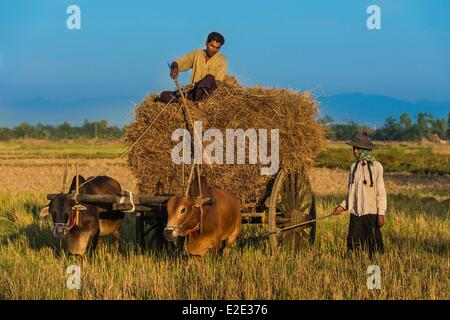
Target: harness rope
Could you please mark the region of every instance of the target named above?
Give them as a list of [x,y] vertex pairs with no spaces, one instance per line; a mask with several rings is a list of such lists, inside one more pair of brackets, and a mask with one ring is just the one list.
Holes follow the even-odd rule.
[[[187,216],[184,220],[182,224],[178,226],[168,226],[165,228],[170,229],[176,229],[180,230],[189,220],[192,216],[197,208],[199,209],[199,215],[200,213],[199,222],[195,227],[184,232],[187,236],[188,235],[200,229],[201,229],[202,225],[201,220],[202,222],[202,218],[203,212],[202,206],[196,207],[198,206],[193,206],[189,212]],[[203,230],[199,231],[202,232],[202,231]]]
[[[133,208],[127,211],[122,211],[125,213],[134,213],[136,208],[134,201],[133,194],[131,191],[125,190],[122,192],[127,195],[125,196],[128,196],[131,204]],[[126,197],[122,196],[119,203],[124,203],[125,198]]]
[[[79,212],[80,211],[71,209],[70,211],[69,218],[67,225],[67,231],[70,231],[74,226],[78,225],[78,222]],[[74,215],[74,211],[75,213],[75,218]]]
[[[77,210],[74,210],[71,208],[69,215],[68,221],[65,223],[52,223],[53,230],[57,228],[58,226],[62,226],[67,231],[69,231],[78,224],[79,220],[79,211]],[[75,211],[75,215],[74,216],[74,211]]]

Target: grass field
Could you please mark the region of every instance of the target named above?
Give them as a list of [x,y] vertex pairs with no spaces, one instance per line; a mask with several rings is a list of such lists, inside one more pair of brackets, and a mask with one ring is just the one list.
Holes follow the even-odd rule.
[[[408,143],[393,143],[387,144],[383,143],[379,143],[379,148],[375,151],[376,157],[384,166],[385,172],[407,172],[417,174],[429,174],[450,175],[450,146],[444,145],[423,145]],[[328,143],[326,147],[317,160],[317,166],[322,167],[346,169],[353,160],[352,148],[342,143]]]
[[[391,159],[381,156],[390,154],[393,147],[404,151],[394,152],[406,166],[393,165],[385,174],[388,202],[387,223],[383,230],[386,253],[371,261],[365,256],[347,256],[345,243],[349,216],[335,217],[319,222],[316,243],[312,246],[304,245],[298,251],[283,245],[276,254],[271,254],[267,242],[255,242],[249,238],[267,231],[261,226],[244,226],[237,244],[229,257],[215,260],[208,257],[200,265],[183,255],[171,253],[139,253],[134,246],[134,218],[128,215],[121,236],[121,252],[117,254],[107,242],[100,245],[94,256],[85,258],[68,256],[64,241],[55,240],[50,230],[50,220],[38,218],[39,209],[46,205],[45,195],[60,190],[66,155],[70,155],[73,164],[78,161],[82,175],[107,174],[117,179],[125,189],[135,190],[135,180],[127,169],[125,160],[116,158],[127,148],[119,142],[88,141],[40,142],[36,141],[0,142],[0,299],[450,299],[449,265],[450,237],[449,205],[450,201],[450,178],[448,168],[450,146],[435,148],[412,145],[384,146],[375,156],[389,169]],[[346,194],[347,169],[353,160],[343,155],[350,150],[343,145],[334,143],[327,146],[319,160],[320,167],[313,169],[309,175],[318,198],[318,216],[327,215]],[[82,286],[80,290],[69,290],[66,285],[67,278],[66,268],[74,263],[82,267]],[[367,266],[379,265],[381,272],[381,290],[367,289]],[[420,173],[435,172],[439,175],[410,173],[416,168],[425,168],[427,161],[415,155],[416,151],[429,159],[437,157],[443,161],[436,164],[438,171],[415,171]],[[342,159],[332,157],[342,153]]]

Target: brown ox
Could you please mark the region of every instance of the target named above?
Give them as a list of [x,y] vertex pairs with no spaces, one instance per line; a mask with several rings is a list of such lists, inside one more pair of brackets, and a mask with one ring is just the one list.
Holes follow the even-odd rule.
[[[66,237],[69,252],[73,254],[82,255],[88,250],[94,250],[100,237],[111,235],[115,246],[118,247],[118,242],[122,223],[124,217],[124,213],[112,210],[111,204],[101,205],[87,204],[83,205],[77,204],[73,201],[70,195],[75,189],[76,182],[74,177],[68,194],[62,191],[55,199],[50,201],[49,205],[41,210],[40,216],[44,217],[51,213],[52,221],[52,227],[54,235],[59,238]],[[81,186],[79,190],[79,194],[90,194],[99,195],[106,194],[121,195],[121,185],[115,180],[106,176],[99,176],[92,180]],[[79,183],[82,184],[87,181],[81,176],[79,176]]]
[[[168,220],[164,233],[165,238],[170,241],[175,240],[177,236],[188,237],[187,249],[190,255],[199,257],[203,257],[210,249],[212,255],[216,256],[221,248],[222,241],[227,240],[222,254],[227,254],[237,238],[239,232],[242,219],[240,209],[240,203],[237,197],[231,193],[218,189],[211,188],[207,186],[206,181],[202,176],[201,185],[202,197],[195,200],[185,195],[176,195],[170,198],[167,204]],[[198,186],[195,180],[190,187],[189,195],[199,195]],[[211,205],[205,205],[205,198],[211,198],[216,201]]]

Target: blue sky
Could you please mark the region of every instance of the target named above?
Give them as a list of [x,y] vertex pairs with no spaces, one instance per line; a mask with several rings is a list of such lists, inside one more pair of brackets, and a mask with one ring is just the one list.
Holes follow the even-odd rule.
[[[142,96],[147,93],[175,87],[168,75],[167,62],[203,45],[206,35],[211,31],[220,31],[227,39],[222,51],[228,58],[230,73],[235,74],[243,84],[294,88],[302,90],[321,88],[327,95],[349,92],[386,95],[410,101],[422,99],[433,100],[450,100],[450,1],[401,0],[285,1],[264,1],[258,0],[236,1],[172,1],[34,0],[0,0],[0,101],[27,99],[38,97],[53,100],[71,100],[104,96],[132,94]],[[373,3],[381,7],[382,30],[368,30],[366,26],[367,7]],[[66,29],[67,6],[75,4],[81,7],[81,30]],[[185,76],[180,79],[186,83],[189,77]]]

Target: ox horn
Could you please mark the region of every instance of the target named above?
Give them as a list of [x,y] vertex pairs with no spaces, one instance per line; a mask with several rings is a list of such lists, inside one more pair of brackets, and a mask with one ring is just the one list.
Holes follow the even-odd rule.
[[64,193],[65,192],[65,188],[67,179],[68,169],[69,157],[67,157],[65,165],[64,175],[63,178],[63,182],[61,190],[61,193]]

